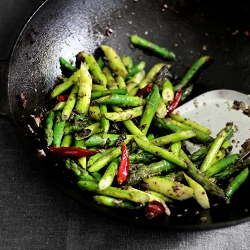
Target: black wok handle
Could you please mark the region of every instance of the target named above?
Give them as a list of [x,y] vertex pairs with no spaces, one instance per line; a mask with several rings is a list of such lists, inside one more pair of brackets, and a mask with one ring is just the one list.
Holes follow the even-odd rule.
[[8,81],[7,83],[8,76],[7,78],[8,70],[8,60],[5,60],[1,61],[0,59],[0,116],[2,116],[9,117],[10,107],[9,109],[8,92]]

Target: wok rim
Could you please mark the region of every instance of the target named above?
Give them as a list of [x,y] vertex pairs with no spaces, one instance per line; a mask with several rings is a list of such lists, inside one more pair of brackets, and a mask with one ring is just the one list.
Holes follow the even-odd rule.
[[220,229],[229,227],[234,226],[245,223],[250,221],[250,215],[240,219],[227,221],[223,222],[214,222],[210,224],[193,224],[189,225],[185,224],[180,224],[176,225],[170,224],[158,224],[150,223],[150,221],[141,221],[134,219],[129,219],[125,217],[118,213],[110,213],[102,209],[100,205],[96,206],[90,205],[86,199],[80,194],[75,193],[73,189],[70,190],[61,183],[56,180],[52,176],[48,174],[36,165],[41,165],[41,162],[37,162],[35,158],[28,155],[28,150],[24,143],[18,130],[15,124],[15,120],[12,113],[12,106],[9,99],[9,73],[10,63],[17,46],[18,42],[22,36],[24,32],[26,27],[31,23],[36,15],[46,4],[50,0],[44,0],[36,9],[25,22],[18,34],[7,58],[0,61],[6,63],[6,89],[8,105],[7,112],[8,112],[6,116],[10,121],[17,137],[23,149],[27,155],[32,161],[35,167],[40,169],[38,170],[55,186],[61,190],[68,195],[70,199],[73,199],[81,205],[91,210],[94,210],[95,213],[101,214],[107,218],[110,218],[116,221],[125,223],[125,224],[143,227],[147,226],[147,229],[157,230],[176,231],[204,231],[209,230]]

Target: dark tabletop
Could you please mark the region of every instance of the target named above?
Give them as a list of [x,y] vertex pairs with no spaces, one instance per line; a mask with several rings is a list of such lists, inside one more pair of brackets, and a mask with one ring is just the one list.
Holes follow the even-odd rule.
[[[0,237],[0,249],[98,249],[190,249],[194,250],[207,249],[250,249],[250,222],[227,228],[198,232],[176,232],[154,231],[135,227],[111,220],[88,209],[77,203],[48,181],[33,164],[22,148],[8,119],[0,116]],[[0,60],[7,57],[18,33],[31,14],[43,0],[0,0]]]

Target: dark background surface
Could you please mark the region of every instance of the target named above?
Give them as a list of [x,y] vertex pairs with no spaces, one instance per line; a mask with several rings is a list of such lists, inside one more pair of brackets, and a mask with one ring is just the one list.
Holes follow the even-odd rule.
[[[0,117],[0,243],[0,249],[174,249],[250,249],[249,235],[250,231],[250,223],[246,223],[232,227],[200,232],[174,232],[158,231],[145,228],[139,228],[117,222],[91,211],[77,203],[48,181],[34,166],[22,148],[15,134],[11,124],[6,118]],[[0,60],[5,59],[9,54],[12,46],[20,30],[29,17],[42,1],[22,0],[0,0]]]

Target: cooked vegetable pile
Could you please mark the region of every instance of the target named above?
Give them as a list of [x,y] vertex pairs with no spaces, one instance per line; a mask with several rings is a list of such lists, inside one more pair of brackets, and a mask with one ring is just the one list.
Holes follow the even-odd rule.
[[[93,199],[101,205],[126,209],[144,209],[146,218],[151,219],[165,213],[171,215],[167,204],[195,198],[202,208],[206,209],[210,207],[210,197],[215,197],[223,201],[228,202],[230,198],[248,176],[249,159],[241,160],[239,154],[230,154],[233,145],[228,141],[234,132],[233,124],[229,123],[225,125],[214,139],[211,135],[211,130],[184,117],[174,110],[190,95],[193,88],[192,78],[200,68],[211,61],[211,56],[200,57],[187,71],[181,80],[177,84],[172,82],[170,65],[163,63],[156,64],[149,71],[145,72],[146,62],[142,61],[135,65],[130,56],[126,55],[119,56],[113,48],[101,44],[98,58],[86,52],[80,52],[76,58],[76,67],[65,59],[60,57],[62,69],[68,71],[68,76],[63,77],[60,82],[53,90],[50,97],[54,102],[54,106],[46,113],[45,135],[47,146],[50,152],[63,160],[65,167],[78,178],[77,185],[81,190],[93,192]],[[137,36],[131,36],[131,42],[136,46],[142,46],[170,60],[175,60],[174,54],[148,41]],[[190,153],[184,145],[188,141],[200,146],[196,152]],[[227,186],[218,185],[222,180]]]

